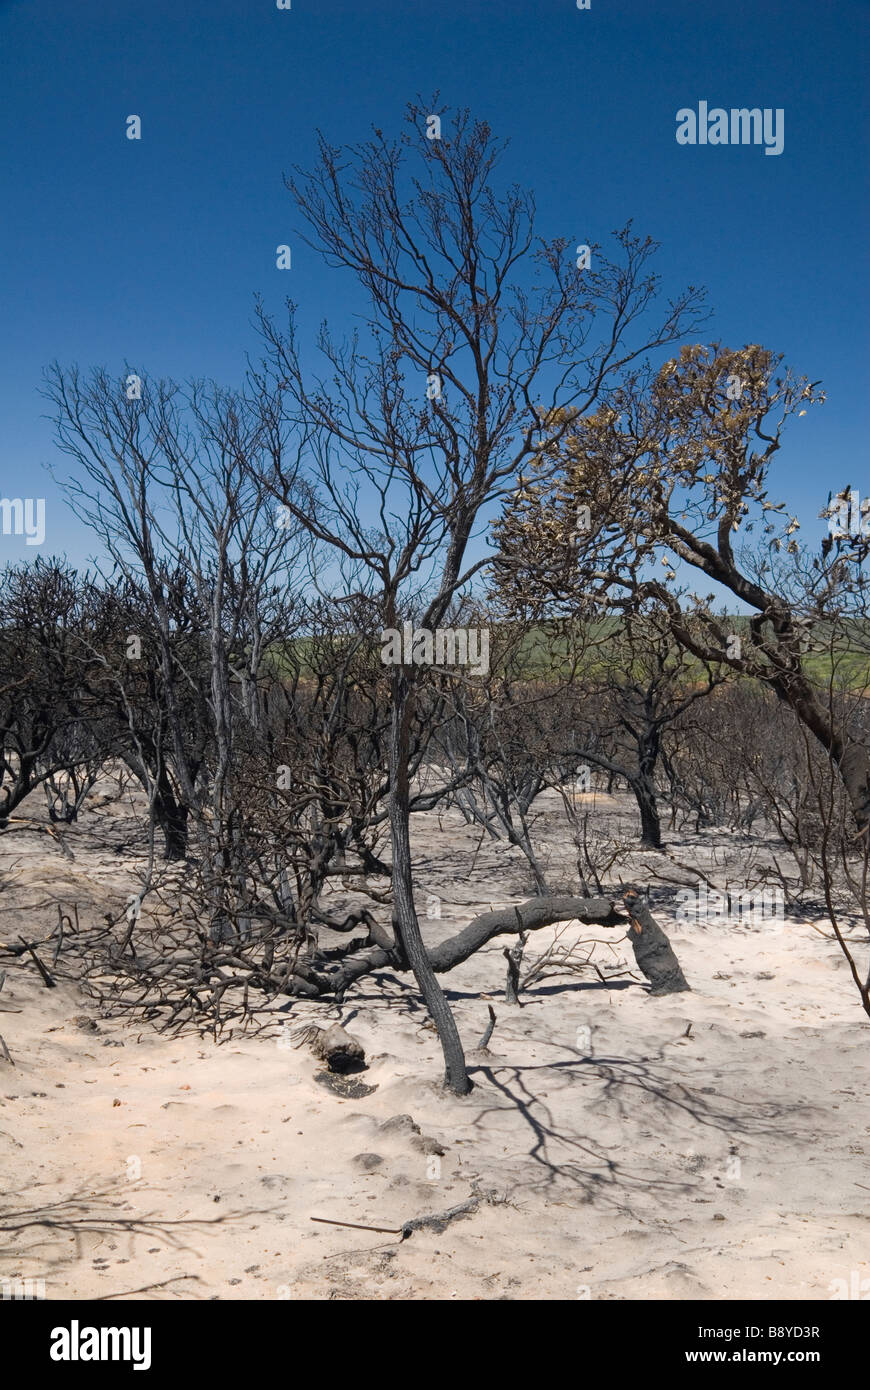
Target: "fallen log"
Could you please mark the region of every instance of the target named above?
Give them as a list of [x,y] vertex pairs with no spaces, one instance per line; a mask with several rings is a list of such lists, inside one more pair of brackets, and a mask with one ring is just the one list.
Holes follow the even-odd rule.
[[[666,935],[655,921],[644,901],[633,890],[622,898],[629,919],[612,898],[597,897],[549,896],[532,898],[518,907],[506,907],[481,914],[455,935],[428,949],[427,953],[435,973],[447,973],[499,935],[520,935],[562,922],[576,920],[588,924],[609,927],[628,925],[627,937],[632,947],[637,965],[652,987],[651,993],[658,995],[689,989]],[[350,985],[364,976],[385,968],[406,972],[410,967],[396,948],[391,950],[378,946],[370,946],[355,955],[346,957],[330,969],[319,970],[314,966],[307,970],[306,994],[335,994],[341,997]],[[284,982],[283,993],[295,993],[291,982]]]
[[605,926],[617,926],[626,919],[616,910],[612,899],[565,896],[545,896],[531,899],[520,906],[493,910],[475,918],[457,934],[428,951],[435,972],[446,972],[468,958],[494,937],[538,930],[557,923],[574,920]]

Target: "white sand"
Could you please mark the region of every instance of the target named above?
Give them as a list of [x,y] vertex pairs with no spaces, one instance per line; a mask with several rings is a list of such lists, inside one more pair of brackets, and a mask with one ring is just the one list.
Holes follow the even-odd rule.
[[[870,1279],[870,1028],[836,945],[807,924],[786,920],[783,931],[680,923],[657,911],[693,988],[690,994],[651,999],[642,985],[548,978],[516,1009],[503,1004],[503,937],[444,979],[476,1071],[474,1094],[461,1101],[440,1091],[440,1051],[409,977],[365,980],[349,993],[340,1017],[365,1044],[371,1068],[360,1078],[378,1090],[361,1100],[340,1099],[312,1079],[320,1068],[306,1047],[290,1051],[273,1036],[225,1041],[160,1037],[152,1027],[108,1020],[69,982],[47,991],[30,961],[2,962],[9,975],[0,997],[0,1027],[16,1066],[0,1061],[0,1277],[44,1278],[47,1298],[116,1296],[147,1287],[154,1298],[478,1299],[829,1298],[834,1279]],[[93,922],[136,889],[136,855],[105,849],[105,830],[134,833],[119,808],[106,804],[64,832],[73,862],[35,830],[0,836],[0,868],[15,872],[0,900],[0,940],[49,930],[59,900]],[[455,931],[480,910],[527,897],[517,854],[487,843],[470,869],[478,836],[452,812],[415,819],[419,900],[439,894],[443,918],[424,924],[434,939]],[[443,1232],[417,1231],[408,1239],[312,1223],[311,1215],[388,1227],[459,1204],[478,1189],[498,1196]],[[567,879],[573,875],[568,843],[555,799],[547,803],[546,835]],[[446,1148],[439,1164],[413,1132],[382,1133],[380,1124],[404,1113]],[[336,1021],[335,1007],[306,1003],[292,1006],[291,1023]],[[474,1052],[491,1001],[499,1017],[488,1059]],[[597,798],[602,816],[630,807],[623,798]],[[97,1019],[99,1033],[84,1032],[70,1020],[85,1013]],[[531,936],[528,955],[538,955],[551,931]],[[577,934],[612,939],[620,933],[577,927]],[[637,855],[632,872],[639,882],[650,856]],[[359,1154],[382,1158],[367,1171]]]

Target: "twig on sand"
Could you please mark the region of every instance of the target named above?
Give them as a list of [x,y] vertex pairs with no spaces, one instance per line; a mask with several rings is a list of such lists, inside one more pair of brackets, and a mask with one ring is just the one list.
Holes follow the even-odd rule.
[[199,1281],[200,1277],[194,1274],[174,1276],[167,1279],[141,1288],[96,1296],[94,1301],[107,1301],[113,1299],[129,1297],[165,1287],[174,1282],[193,1279]]
[[365,1224],[342,1221],[326,1218],[322,1218],[311,1216],[309,1220],[322,1224],[329,1224],[342,1227],[372,1231],[378,1233],[401,1234],[404,1228],[389,1228]]
[[44,983],[47,988],[55,988],[55,982],[39,958],[33,947],[26,942],[24,938],[19,935],[19,939],[23,944],[33,959],[38,968]]

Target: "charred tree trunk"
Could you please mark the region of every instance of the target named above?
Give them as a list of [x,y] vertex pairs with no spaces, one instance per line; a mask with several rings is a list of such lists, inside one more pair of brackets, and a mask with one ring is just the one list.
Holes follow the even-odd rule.
[[166,798],[159,790],[155,805],[155,816],[164,838],[164,858],[170,862],[182,861],[187,858],[188,842],[188,809],[179,804],[171,793]]
[[160,753],[155,744],[140,735],[140,742],[146,747],[143,758],[128,751],[122,753],[123,761],[149,795],[153,792],[153,817],[164,838],[164,858],[170,862],[183,861],[187,856],[189,840],[189,808],[178,799]]
[[456,1095],[465,1095],[472,1089],[462,1045],[452,1011],[440,986],[423,942],[413,896],[409,825],[410,818],[408,758],[411,691],[407,675],[402,668],[396,668],[392,683],[393,703],[390,736],[390,814],[395,925],[398,942],[409,964],[437,1030],[445,1061],[445,1083]]
[[660,750],[660,737],[657,725],[651,723],[638,738],[638,777],[632,780],[632,788],[638,804],[641,818],[641,839],[642,847],[657,850],[662,848],[661,827],[655,788],[655,776]]
[[638,966],[650,981],[652,994],[657,995],[686,991],[690,989],[668,939],[651,914],[648,905],[637,892],[630,890],[624,895],[624,902],[630,918],[629,937]]
[[655,791],[650,783],[642,778],[632,782],[632,787],[639,809],[641,820],[641,847],[658,850],[662,848],[661,826]]

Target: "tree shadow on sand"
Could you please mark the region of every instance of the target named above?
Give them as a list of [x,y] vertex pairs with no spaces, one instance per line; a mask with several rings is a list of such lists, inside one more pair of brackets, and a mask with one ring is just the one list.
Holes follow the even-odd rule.
[[[659,1169],[625,1155],[625,1145],[605,1145],[557,1119],[545,1094],[557,1077],[584,1094],[583,1080],[601,1082],[599,1094],[589,1099],[584,1095],[583,1115],[587,1120],[602,1109],[629,1118],[636,1114],[638,1097],[655,1099],[661,1120],[687,1118],[703,1128],[728,1135],[731,1140],[781,1133],[781,1120],[807,1114],[810,1106],[756,1100],[706,1093],[669,1074],[665,1058],[588,1057],[576,1050],[566,1059],[564,1045],[559,1043],[559,1061],[521,1065],[489,1063],[471,1068],[476,1079],[484,1078],[527,1126],[530,1142],[525,1154],[536,1167],[537,1177],[517,1184],[545,1195],[567,1187],[579,1189],[580,1203],[600,1201],[624,1208],[632,1192],[677,1196],[695,1191],[698,1183],[685,1175],[664,1177]],[[473,1124],[481,1128],[488,1116],[503,1115],[505,1105],[483,1105]]]
[[[198,1254],[189,1237],[194,1233],[269,1214],[274,1208],[252,1208],[239,1211],[227,1211],[213,1217],[168,1219],[156,1213],[131,1214],[129,1197],[116,1188],[97,1192],[82,1190],[54,1201],[26,1204],[26,1194],[34,1190],[35,1184],[12,1195],[13,1205],[0,1206],[0,1259],[8,1266],[39,1259],[41,1268],[61,1276],[86,1255],[86,1241],[90,1236],[146,1237],[180,1253]],[[182,1280],[199,1280],[197,1275],[185,1275],[146,1287],[156,1289]],[[65,1237],[69,1245],[62,1252],[58,1250],[58,1241]],[[145,1289],[127,1291],[142,1293]]]

